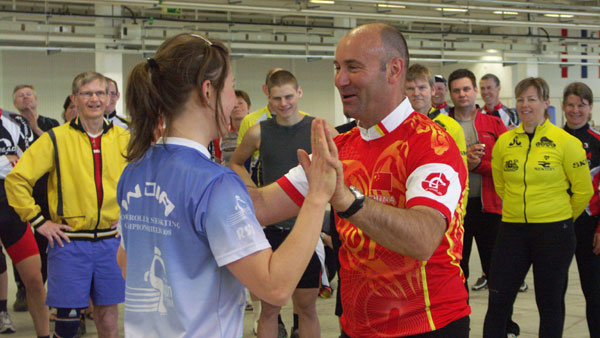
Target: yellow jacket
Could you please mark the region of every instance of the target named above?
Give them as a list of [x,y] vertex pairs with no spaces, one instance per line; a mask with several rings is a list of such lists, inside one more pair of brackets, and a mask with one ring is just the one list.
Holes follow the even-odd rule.
[[[105,120],[101,142],[101,168],[103,199],[100,203],[100,210],[97,195],[94,161],[90,139],[77,118],[44,134],[26,150],[16,166],[6,178],[5,183],[8,201],[23,221],[29,221],[32,226],[36,227],[41,225],[46,221],[42,215],[39,207],[32,196],[32,190],[36,181],[45,174],[49,172],[48,189],[48,201],[52,222],[66,224],[73,228],[73,232],[66,233],[69,237],[77,239],[94,239],[113,236],[117,230],[111,230],[111,224],[119,219],[120,209],[116,199],[116,189],[119,178],[127,163],[124,157],[129,139],[129,132]],[[51,136],[53,134],[55,138],[55,143]]]
[[452,118],[447,115],[443,114],[436,108],[432,107],[427,115],[428,117],[439,125],[447,131],[454,140],[457,145],[465,163],[468,169],[467,162],[467,158],[466,139],[464,133],[464,131],[458,122]]
[[536,128],[531,142],[522,125],[501,135],[493,148],[492,157],[492,171],[495,188],[503,203],[502,218],[503,222],[522,223],[546,223],[555,222],[571,218],[576,219],[584,210],[593,194],[593,189],[585,152],[579,140],[547,120]]

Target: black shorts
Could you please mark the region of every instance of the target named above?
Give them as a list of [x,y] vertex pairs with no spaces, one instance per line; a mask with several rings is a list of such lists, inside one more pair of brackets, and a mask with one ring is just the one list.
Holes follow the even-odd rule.
[[[321,274],[321,264],[316,253],[314,253],[310,261],[296,288],[320,288]],[[290,232],[289,230],[283,230],[272,226],[264,228],[265,234],[273,250],[276,250],[283,242]]]
[[37,245],[34,238],[33,233],[27,223],[21,221],[18,215],[8,203],[4,189],[4,180],[0,180],[0,184],[2,185],[0,193],[0,239],[5,247],[9,255],[15,264],[26,258],[39,253]]

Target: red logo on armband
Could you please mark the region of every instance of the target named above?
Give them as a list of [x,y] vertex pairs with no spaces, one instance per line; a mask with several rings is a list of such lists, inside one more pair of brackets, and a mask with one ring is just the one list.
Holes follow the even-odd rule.
[[446,194],[448,190],[450,183],[443,173],[431,173],[422,183],[423,189],[434,194],[438,196],[442,196]]

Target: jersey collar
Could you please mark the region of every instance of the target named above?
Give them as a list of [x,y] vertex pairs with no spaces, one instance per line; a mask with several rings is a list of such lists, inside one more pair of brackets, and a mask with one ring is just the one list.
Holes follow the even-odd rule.
[[[540,125],[536,126],[536,128],[534,132],[534,135],[538,133],[538,131],[542,131],[548,128],[552,124],[547,117],[544,122]],[[523,123],[521,123],[515,130],[516,133],[525,134]]]
[[484,111],[489,114],[491,114],[496,111],[499,111],[503,106],[503,105],[500,101],[496,106],[495,105],[491,111],[489,110],[488,109],[486,105],[483,106]]
[[201,153],[209,159],[212,157],[206,147],[201,144],[191,140],[183,138],[173,137],[168,137],[164,138],[160,137],[156,143],[159,144],[166,144],[177,145],[195,149]]
[[374,126],[367,129],[360,127],[360,123],[358,126],[361,136],[365,141],[369,141],[377,139],[382,137],[390,133],[398,127],[410,114],[414,112],[414,111],[408,99],[409,98],[405,98],[400,105],[399,105],[381,121]]
[[436,106],[435,108],[440,110],[446,107],[448,106],[446,105],[448,105],[446,101],[445,101],[441,104]]

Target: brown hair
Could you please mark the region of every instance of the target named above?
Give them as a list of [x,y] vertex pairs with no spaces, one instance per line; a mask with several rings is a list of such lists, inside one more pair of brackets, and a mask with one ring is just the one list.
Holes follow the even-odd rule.
[[473,72],[467,69],[457,69],[451,73],[448,79],[448,85],[451,91],[452,87],[452,82],[459,79],[466,78],[470,79],[474,88],[477,88],[475,74],[474,76]]
[[418,79],[422,79],[426,80],[429,84],[431,89],[433,88],[434,80],[428,67],[418,63],[411,65],[408,69],[406,77],[406,81],[414,81]]
[[382,23],[376,23],[381,29],[380,33],[380,37],[383,45],[387,53],[385,60],[382,60],[382,68],[385,69],[385,65],[392,59],[400,56],[403,60],[405,69],[408,69],[409,65],[409,56],[407,44],[405,39],[402,33],[395,27],[388,24]]
[[[537,91],[540,100],[545,101],[549,100],[549,87],[547,83],[543,78],[538,77],[536,78],[530,77],[520,81],[515,88],[515,97],[517,98],[524,92],[529,88],[532,87]],[[545,111],[545,117],[548,118],[550,117],[547,108]]]
[[117,82],[113,79],[105,76],[106,80],[111,83],[114,84],[115,88],[117,93],[119,93],[119,90]]
[[489,73],[487,74],[486,74],[480,79],[483,80],[493,80],[496,86],[496,87],[500,85],[500,81],[498,77],[496,75]]
[[291,84],[297,91],[298,87],[298,83],[296,77],[290,72],[286,70],[281,70],[281,69],[274,72],[268,77],[267,82],[267,86],[269,93],[272,88],[277,86],[281,86]]
[[[161,44],[154,57],[138,64],[134,67],[129,76],[126,92],[126,106],[132,120],[130,126],[131,137],[128,146],[128,152],[126,157],[130,162],[141,158],[154,141],[154,137],[161,121],[166,122],[168,129],[172,119],[181,112],[190,95],[195,92],[200,92],[203,81],[209,80],[216,91],[216,105],[215,119],[219,128],[227,124],[225,120],[221,103],[221,94],[229,69],[229,53],[221,42],[205,38],[199,35],[188,33],[182,33],[168,39]],[[203,104],[209,104],[201,94],[200,99]]]
[[74,79],[72,83],[72,94],[77,95],[80,88],[85,85],[96,80],[99,80],[105,83],[105,91],[108,92],[108,83],[105,77],[101,74],[96,72],[88,71],[89,72],[84,72],[77,75]]
[[278,67],[269,70],[266,75],[265,81],[265,85],[267,85],[270,77],[272,74],[278,71],[283,70],[284,69]]
[[563,106],[569,95],[575,95],[579,97],[583,100],[587,100],[590,105],[593,104],[593,94],[591,89],[585,83],[579,82],[573,82],[566,87],[563,92]]
[[240,98],[241,97],[247,104],[249,108],[251,105],[251,101],[249,96],[245,91],[239,90],[235,90],[235,94],[236,98]]

